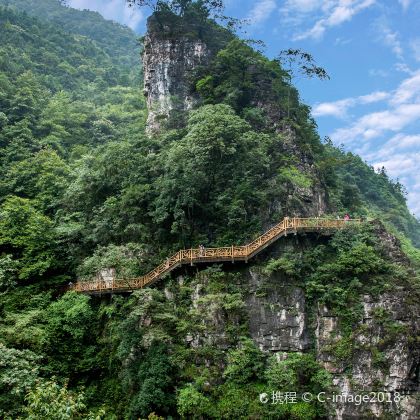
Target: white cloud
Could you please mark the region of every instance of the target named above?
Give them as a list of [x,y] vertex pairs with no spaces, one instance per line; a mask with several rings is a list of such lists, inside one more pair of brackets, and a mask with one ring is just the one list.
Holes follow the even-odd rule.
[[403,50],[400,39],[400,34],[396,31],[392,31],[388,24],[384,17],[378,19],[374,22],[373,27],[377,33],[377,41],[382,43],[386,46],[390,48],[393,53],[399,58],[402,58],[403,54]]
[[418,166],[420,162],[420,153],[417,153],[408,155],[401,153],[392,157],[392,159],[380,161],[372,165],[376,168],[374,169],[379,169],[385,167],[391,176],[395,178],[400,178],[409,175],[415,171]]
[[339,118],[343,118],[347,115],[347,111],[350,106],[353,106],[354,101],[353,97],[348,99],[345,99],[333,102],[328,102],[317,104],[313,107],[312,113],[315,117],[322,116],[333,116]]
[[323,3],[328,3],[321,0],[286,0],[283,10],[284,13],[291,13],[295,12],[302,13],[308,13],[316,10],[322,7]]
[[341,45],[346,45],[352,42],[352,40],[350,39],[344,39],[339,37],[334,41],[334,45],[338,46]]
[[315,105],[312,112],[315,117],[324,116],[333,116],[339,118],[345,118],[347,115],[348,109],[357,105],[362,104],[370,104],[375,102],[379,102],[389,98],[390,94],[388,92],[380,91],[376,91],[370,94],[352,98],[348,98],[332,102],[321,103]]
[[387,30],[384,34],[383,33],[384,37],[383,40],[385,44],[385,45],[389,46],[394,53],[399,57],[401,57],[403,53],[403,50],[400,42],[398,38],[399,38],[399,34],[397,32],[393,32],[388,29]]
[[[340,111],[327,113],[329,108],[323,104],[315,105],[314,110],[314,116],[328,115],[344,115],[348,108],[357,104],[366,104],[386,100],[388,100],[389,109],[381,111],[369,113],[361,117],[354,123],[348,127],[338,129],[330,136],[336,141],[340,143],[346,143],[361,139],[367,140],[375,138],[389,131],[393,132],[397,132],[404,128],[408,125],[420,119],[420,69],[410,77],[402,81],[396,90],[389,92],[378,91],[368,95],[360,96],[356,98],[349,98],[334,102],[328,104],[332,111],[334,103]],[[324,110],[323,114],[320,112]]]
[[257,24],[261,23],[270,17],[271,13],[276,9],[276,4],[275,0],[259,0],[254,6],[250,12],[248,18],[252,24]]
[[414,57],[416,61],[420,61],[420,37],[413,39],[410,42],[410,46],[412,50],[413,54]]
[[144,18],[142,11],[138,8],[128,6],[125,0],[109,0],[105,1],[101,0],[68,0],[67,4],[71,7],[82,10],[86,9],[99,12],[105,19],[113,20],[128,26],[133,29],[137,28]]
[[[420,153],[418,152],[420,143],[420,135],[410,136],[405,136],[401,134],[396,136],[384,145],[382,149],[386,152],[387,156],[378,158],[381,160],[373,158],[371,161],[375,169],[386,168],[387,172],[392,178],[397,179],[405,185],[409,186],[407,198],[408,205],[412,212],[418,216],[420,215],[420,173],[418,169],[420,165]],[[397,148],[390,144],[395,140],[402,141],[407,140],[412,141],[417,148],[417,152],[412,150],[404,150],[404,145],[400,144]]]
[[412,75],[412,77],[405,79],[395,91],[391,100],[391,105],[397,105],[409,102],[410,101],[420,102],[420,71],[418,71]]
[[400,4],[401,4],[404,11],[405,11],[409,8],[411,1],[412,0],[398,0]]
[[399,153],[403,152],[407,153],[411,153],[413,149],[420,147],[420,134],[408,134],[398,133],[385,143],[382,144],[380,150],[374,153],[374,155],[368,156],[371,159],[376,159],[389,160],[395,157]]
[[369,76],[376,77],[386,77],[390,74],[388,72],[382,69],[370,69],[369,72]]
[[408,193],[407,196],[407,203],[409,208],[416,216],[420,214],[420,182],[416,184],[415,184]]
[[363,104],[368,104],[376,102],[382,101],[388,98],[391,95],[387,92],[381,91],[376,91],[372,93],[358,97],[358,101]]
[[420,216],[420,172],[418,169],[420,166],[420,134],[412,134],[398,133],[387,140],[382,138],[377,141],[376,147],[371,144],[366,143],[356,151],[376,169],[380,169],[384,167],[391,178],[397,179],[404,185],[408,187],[407,203],[409,208],[418,216]]
[[318,15],[315,22],[311,28],[294,36],[294,40],[303,40],[309,38],[316,39],[320,39],[329,28],[341,25],[343,23],[349,21],[360,12],[376,3],[376,0],[328,0],[324,1],[310,0],[300,0],[296,1],[288,0],[285,5],[281,10],[282,14],[290,19],[291,17],[295,19],[296,23],[304,20],[308,20],[308,15],[314,13]]
[[[420,69],[401,82],[395,90],[388,92],[379,91],[368,95],[344,99],[331,103],[338,109],[345,113],[348,107],[363,103],[382,102],[388,107],[380,111],[372,112],[362,116],[349,126],[341,128],[331,134],[331,138],[337,143],[351,144],[351,149],[360,155],[378,169],[384,166],[391,177],[397,179],[408,187],[409,192],[407,196],[408,206],[415,214],[420,215],[420,133],[414,133],[407,134],[401,131],[415,124],[420,120]],[[321,104],[324,110],[328,111],[327,104]]]
[[415,71],[414,71],[410,68],[409,67],[406,63],[402,62],[397,62],[399,63],[396,63],[394,67],[395,67],[396,70],[401,72],[404,73],[411,75],[415,74]]
[[340,143],[348,143],[358,139],[369,140],[377,137],[388,131],[397,132],[404,128],[408,125],[416,121],[420,118],[420,104],[403,104],[394,109],[383,111],[370,113],[358,119],[354,124],[349,127],[337,129],[331,136],[332,139]]

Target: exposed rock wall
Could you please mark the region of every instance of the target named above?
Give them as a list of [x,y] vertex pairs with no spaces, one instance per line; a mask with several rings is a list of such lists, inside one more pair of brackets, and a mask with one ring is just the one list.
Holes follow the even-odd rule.
[[249,319],[249,326],[250,334],[254,341],[262,351],[273,352],[294,351],[292,352],[309,350],[310,344],[308,332],[308,321],[305,309],[306,305],[304,292],[300,287],[292,285],[280,277],[275,275],[268,277],[262,275],[257,270],[251,269],[247,273],[247,291],[246,306]]
[[[350,358],[343,360],[330,352],[331,347],[341,340],[338,328],[338,319],[330,314],[327,308],[323,307],[319,308],[317,319],[316,342],[318,360],[322,362],[325,368],[333,374],[337,394],[349,393],[355,395],[365,392],[384,392],[390,400],[396,396],[401,396],[401,401],[397,404],[390,402],[372,401],[358,405],[339,401],[333,406],[335,414],[333,418],[340,419],[378,418],[416,419],[420,417],[418,385],[419,353],[413,344],[414,339],[413,332],[419,331],[418,314],[411,313],[406,303],[408,298],[406,291],[402,290],[392,295],[386,294],[374,298],[369,295],[363,296],[364,315],[355,330]],[[387,322],[396,330],[400,327],[402,331],[407,331],[394,336],[392,331],[387,331],[377,314],[382,312],[388,316]]]
[[[287,357],[287,352],[305,352],[315,349],[317,358],[332,375],[335,395],[348,394],[358,395],[371,392],[384,393],[392,398],[397,395],[402,396],[397,404],[377,401],[371,401],[358,405],[351,402],[338,401],[330,404],[331,420],[380,418],[402,420],[414,420],[420,418],[419,369],[419,351],[415,349],[413,332],[420,330],[418,314],[407,311],[407,292],[402,289],[399,293],[381,295],[374,298],[369,295],[363,296],[364,314],[355,331],[350,359],[342,359],[331,353],[331,346],[342,339],[339,326],[339,319],[331,314],[326,306],[319,306],[316,311],[315,322],[308,321],[312,309],[307,306],[304,292],[300,286],[291,284],[290,280],[276,274],[267,277],[257,269],[250,267],[243,272],[241,283],[246,295],[245,304],[245,312],[248,319],[250,336],[262,351],[278,355],[281,360]],[[226,332],[227,320],[220,306],[213,304],[212,306],[198,307],[206,326],[202,333],[194,336],[188,334],[185,340],[196,348],[205,343],[225,350],[229,348]],[[375,318],[378,308],[387,313],[391,322],[406,328],[407,333],[391,337],[381,323]],[[194,291],[193,304],[203,297],[199,283]]]
[[144,74],[144,93],[146,97],[148,110],[147,128],[150,133],[158,132],[168,121],[171,117],[175,119],[185,111],[192,109],[198,103],[198,97],[191,93],[189,75],[200,65],[204,65],[210,60],[211,52],[203,40],[184,37],[163,36],[149,19],[147,33],[144,40],[143,60]]
[[[392,293],[368,294],[361,296],[363,310],[349,342],[343,342],[339,319],[323,304],[313,308],[308,303],[302,286],[286,276],[276,272],[270,275],[265,274],[258,265],[241,267],[236,286],[241,288],[244,299],[242,311],[235,314],[233,319],[223,308],[222,301],[212,298],[210,305],[206,303],[205,291],[208,280],[204,274],[200,275],[191,297],[193,307],[199,312],[203,327],[199,333],[186,335],[186,341],[195,347],[206,344],[226,351],[230,346],[227,332],[229,323],[240,324],[243,318],[247,319],[248,333],[263,352],[279,355],[279,359],[284,359],[289,352],[302,352],[315,351],[318,361],[333,375],[334,395],[382,392],[393,398],[398,395],[402,398],[396,403],[369,401],[358,405],[351,402],[339,401],[330,404],[330,418],[339,420],[376,418],[404,420],[420,419],[419,366],[420,350],[415,340],[420,328],[418,304],[413,301],[410,291],[403,287],[394,287]],[[286,238],[269,252],[272,257],[282,255],[286,249],[300,251],[310,246],[313,238],[296,236]],[[379,223],[376,232],[383,240],[385,250],[397,262],[407,262],[395,238],[384,231]],[[336,347],[341,343],[341,348]]]

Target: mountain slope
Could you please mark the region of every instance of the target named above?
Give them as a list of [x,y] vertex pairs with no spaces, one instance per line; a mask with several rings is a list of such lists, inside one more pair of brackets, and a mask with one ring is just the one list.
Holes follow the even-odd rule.
[[99,13],[86,10],[82,11],[67,7],[63,7],[63,3],[58,0],[0,0],[0,6],[7,6],[21,12],[25,12],[39,20],[46,21],[53,24],[56,28],[60,28],[65,32],[75,35],[82,35],[93,41],[104,51],[110,56],[114,64],[124,67],[134,67],[138,72],[137,38],[132,30],[115,22],[105,20]]
[[[167,90],[194,98],[194,103],[163,95],[152,97],[174,107],[156,116],[163,130],[155,134],[146,133],[146,115],[155,112],[152,99],[147,110],[140,78],[139,50],[133,33],[92,13],[71,10],[52,0],[31,1],[9,0],[12,6],[0,10],[0,417],[138,419],[155,417],[232,419],[245,418],[311,419],[346,416],[367,417],[375,413],[395,419],[405,409],[409,418],[417,418],[415,400],[418,387],[418,350],[416,346],[419,286],[415,271],[420,256],[407,237],[418,239],[419,224],[407,211],[402,186],[389,180],[385,173],[378,174],[357,157],[321,142],[309,111],[277,62],[272,61],[207,20],[194,21],[185,35],[183,18],[169,14],[158,23],[166,29],[148,40],[160,42],[162,48],[150,48],[146,82],[183,89]],[[400,235],[402,244],[378,220],[330,234],[289,235],[248,265],[238,263],[204,268],[187,266],[157,283],[130,296],[92,297],[65,290],[76,278],[104,276],[114,271],[123,279],[142,275],[179,248],[223,246],[246,242],[283,217],[310,213],[316,206],[334,218],[350,215],[382,219]],[[333,382],[340,390],[414,393],[401,405],[337,406],[299,400],[289,404],[271,404],[272,392],[333,393]],[[191,71],[182,52],[205,52],[205,42],[213,43],[208,63]],[[322,203],[313,200],[320,187]],[[170,32],[174,20],[178,31]],[[208,23],[215,32],[201,26]]]

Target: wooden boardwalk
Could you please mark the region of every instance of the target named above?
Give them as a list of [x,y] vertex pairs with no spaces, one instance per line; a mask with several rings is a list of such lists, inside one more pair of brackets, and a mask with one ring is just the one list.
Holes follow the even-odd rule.
[[243,246],[237,246],[233,245],[228,247],[212,248],[196,248],[180,250],[144,276],[131,279],[94,280],[90,281],[78,281],[70,288],[78,292],[89,293],[105,293],[128,292],[151,285],[176,268],[184,264],[193,264],[198,263],[247,261],[259,253],[282,236],[292,233],[296,234],[300,232],[316,232],[318,231],[328,233],[352,224],[357,224],[361,223],[361,219],[339,220],[320,218],[285,218],[285,219],[248,244]]

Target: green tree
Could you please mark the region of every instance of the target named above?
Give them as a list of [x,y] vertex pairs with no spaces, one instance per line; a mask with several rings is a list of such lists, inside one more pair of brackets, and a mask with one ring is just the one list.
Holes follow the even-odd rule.
[[27,199],[11,196],[4,201],[0,208],[0,247],[1,251],[14,255],[14,259],[18,261],[18,278],[22,280],[28,280],[32,278],[38,278],[46,273],[50,270],[57,268],[58,264],[56,253],[56,249],[55,234],[52,221],[38,210],[32,201]]
[[39,381],[30,391],[26,396],[27,406],[25,409],[25,418],[29,420],[36,420],[40,419],[51,420],[74,420],[78,419],[91,420],[100,420],[106,413],[102,410],[96,413],[89,412],[85,403],[85,395],[81,392],[72,392],[67,389],[67,385],[61,386],[54,381]]
[[40,356],[28,350],[20,350],[7,347],[0,342],[0,416],[3,418],[16,418],[20,412],[23,402],[24,396],[33,385],[38,378],[39,374],[41,360]]
[[288,76],[289,81],[288,96],[288,116],[290,119],[291,103],[291,89],[293,78],[299,75],[309,78],[317,77],[321,80],[331,79],[330,78],[325,69],[316,65],[315,61],[312,55],[300,49],[289,49],[285,50],[282,50],[279,55],[279,61],[283,64]]
[[210,400],[196,389],[193,385],[190,384],[180,389],[177,398],[177,410],[182,418],[190,418],[197,419],[206,418],[210,411],[211,404]]
[[254,50],[242,40],[235,38],[219,51],[210,65],[199,73],[196,83],[196,89],[206,103],[226,103],[231,106],[239,113],[250,108],[258,108],[257,103],[270,101],[281,116],[281,98],[286,94],[288,87],[283,80],[285,73],[280,67],[278,61],[270,61],[260,53]]
[[24,198],[35,199],[31,202],[45,213],[50,214],[56,209],[67,186],[70,171],[68,165],[53,151],[49,149],[43,149],[24,160],[15,163],[9,166],[6,174],[6,178],[0,181],[0,193],[4,196],[13,194]]
[[213,232],[233,229],[247,231],[252,223],[258,222],[252,217],[265,200],[258,187],[268,171],[267,150],[270,138],[265,135],[256,133],[251,130],[249,124],[236,115],[231,108],[225,105],[207,105],[192,113],[190,117],[186,135],[178,141],[172,143],[162,156],[162,162],[164,166],[164,173],[158,181],[159,195],[156,201],[155,221],[159,223],[170,224],[172,233],[179,235],[187,244],[199,233],[208,235]]
[[13,260],[12,255],[6,254],[0,258],[0,291],[16,285],[17,275],[18,269],[18,265],[17,261]]
[[37,130],[38,134],[41,138],[41,143],[58,151],[63,156],[69,153],[71,149],[78,145],[91,143],[90,122],[96,117],[91,103],[80,101],[76,101],[69,92],[61,91],[53,96],[45,107],[39,119]]
[[208,15],[211,13],[217,13],[222,11],[224,7],[224,1],[222,0],[149,0],[127,0],[130,6],[136,4],[141,7],[146,6],[150,8],[155,12],[159,12],[170,11],[183,17],[187,13],[193,10],[200,10]]
[[33,123],[35,122],[39,115],[40,111],[45,103],[47,95],[44,88],[40,84],[31,71],[27,71],[18,76],[15,82],[15,89],[14,94],[10,101],[10,105],[8,117],[12,122],[16,122],[25,118]]
[[68,292],[62,297],[47,307],[45,311],[45,329],[44,350],[48,357],[48,367],[52,372],[59,373],[66,377],[72,377],[81,372],[85,372],[96,368],[96,352],[94,331],[97,326],[95,317],[89,302],[90,298],[88,296],[79,294],[72,292]]
[[264,356],[251,339],[243,338],[240,342],[237,349],[233,349],[228,352],[228,361],[226,369],[224,371],[223,376],[229,381],[240,384],[245,384],[260,379],[263,373],[264,363]]
[[131,404],[129,408],[129,415],[133,417],[141,416],[146,417],[149,413],[154,412],[161,414],[168,414],[172,412],[175,402],[173,385],[174,369],[168,356],[167,348],[165,344],[157,342],[153,342],[145,354],[143,359],[138,367],[136,374],[137,378],[135,386],[136,391],[131,400]]
[[[328,392],[332,386],[332,379],[330,373],[325,370],[315,359],[312,354],[292,354],[287,355],[287,359],[279,361],[275,356],[271,357],[265,374],[269,388],[274,391],[285,392],[293,391],[300,395],[306,392],[316,395],[321,392]],[[314,419],[325,414],[325,408],[320,402],[307,403],[302,401],[297,404],[287,404],[282,408],[285,411],[284,418],[303,419]]]

